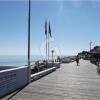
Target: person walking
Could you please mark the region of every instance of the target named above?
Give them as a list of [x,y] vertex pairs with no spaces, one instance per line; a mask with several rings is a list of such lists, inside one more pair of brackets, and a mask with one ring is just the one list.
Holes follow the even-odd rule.
[[79,56],[77,54],[76,59],[76,63],[78,67],[79,64]]

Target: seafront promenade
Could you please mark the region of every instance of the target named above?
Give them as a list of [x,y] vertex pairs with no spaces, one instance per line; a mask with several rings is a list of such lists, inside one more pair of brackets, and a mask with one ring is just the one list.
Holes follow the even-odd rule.
[[61,67],[52,73],[48,74],[48,75],[38,80],[33,82],[27,86],[19,92],[16,95],[12,96],[13,94],[6,97],[0,100],[99,100],[100,98],[100,77],[98,73],[97,72],[96,66],[92,64],[88,61],[82,60],[80,60],[80,66],[76,66],[76,63],[74,62],[67,64],[61,64]]

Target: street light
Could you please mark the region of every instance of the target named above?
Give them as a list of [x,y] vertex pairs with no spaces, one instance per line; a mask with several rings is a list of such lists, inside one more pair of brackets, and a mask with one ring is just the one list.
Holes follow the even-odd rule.
[[92,42],[91,40],[89,44],[90,48],[90,52],[91,50],[91,48]]
[[29,84],[31,80],[30,77],[31,72],[30,63],[30,21],[31,17],[30,19],[31,15],[31,0],[29,0],[29,5],[28,18],[28,63],[27,61],[28,65],[28,78],[27,76],[28,80],[28,82]]
[[52,55],[52,65],[53,67],[54,59],[53,58],[54,50],[51,51]]

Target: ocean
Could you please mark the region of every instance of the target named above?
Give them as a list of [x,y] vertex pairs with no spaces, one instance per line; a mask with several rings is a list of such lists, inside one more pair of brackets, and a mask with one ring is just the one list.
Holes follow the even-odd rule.
[[[11,56],[13,55],[3,55],[1,56],[0,57],[0,66],[18,66],[27,65],[27,56],[17,55],[19,56],[15,55]],[[38,60],[42,60],[46,58],[42,56],[31,56],[31,62],[34,62]]]

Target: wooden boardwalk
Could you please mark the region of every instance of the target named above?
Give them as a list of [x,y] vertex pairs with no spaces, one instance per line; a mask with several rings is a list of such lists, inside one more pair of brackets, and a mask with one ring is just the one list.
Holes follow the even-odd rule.
[[60,69],[56,69],[58,70],[54,72],[34,82],[33,82],[18,93],[14,96],[9,99],[8,99],[11,95],[4,98],[1,100],[100,100],[100,78],[97,72],[96,67],[96,66],[92,64],[88,61],[81,60],[80,62],[80,66],[76,66],[76,64],[75,62],[68,64],[62,64]]

